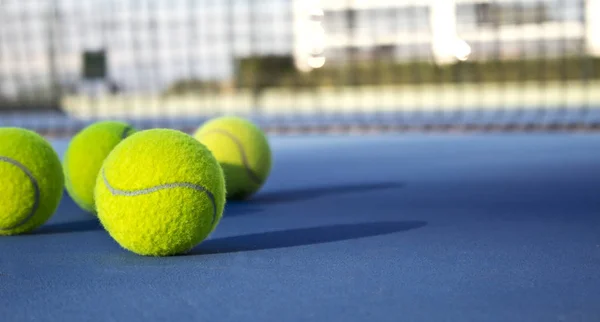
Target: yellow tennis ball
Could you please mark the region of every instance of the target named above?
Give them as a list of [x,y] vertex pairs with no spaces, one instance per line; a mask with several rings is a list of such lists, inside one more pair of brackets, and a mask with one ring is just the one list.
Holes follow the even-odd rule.
[[210,150],[219,162],[224,172],[227,190],[227,198],[232,199],[246,199],[258,191],[263,185],[269,176],[272,165],[272,152],[267,137],[259,127],[247,119],[234,116],[224,116],[209,120],[198,128],[194,136]]
[[225,184],[223,174],[219,164],[207,148],[188,134],[176,130],[166,129],[152,129],[135,133],[117,145],[106,159],[100,171],[95,188],[95,197],[98,214],[101,223],[113,239],[126,249],[140,255],[155,256],[165,256],[185,253],[204,240],[215,228],[221,219],[225,203]]
[[101,121],[93,124],[85,128],[75,135],[69,144],[64,156],[63,167],[67,192],[75,202],[84,210],[91,213],[95,213],[94,190],[97,176],[104,160],[116,145],[131,134],[135,132],[135,129],[127,123],[114,121]]
[[64,180],[59,157],[48,141],[38,134],[29,130],[17,128],[0,128],[0,235],[15,235],[30,232],[42,225],[54,214],[62,197]]

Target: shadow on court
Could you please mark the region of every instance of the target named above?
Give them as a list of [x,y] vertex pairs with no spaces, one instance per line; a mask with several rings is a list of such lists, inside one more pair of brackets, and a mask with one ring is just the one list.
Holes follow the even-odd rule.
[[194,249],[190,254],[194,255],[227,253],[247,251],[273,249],[320,244],[369,237],[391,234],[424,227],[428,223],[421,221],[401,221],[399,222],[379,222],[369,223],[333,225],[320,227],[302,228],[259,233],[208,240]]
[[380,190],[397,189],[402,188],[404,184],[396,182],[385,182],[381,183],[353,184],[314,187],[274,192],[259,194],[247,201],[248,204],[254,204],[263,205],[304,201],[312,199],[334,195],[338,195],[354,193],[363,193]]
[[61,202],[53,217],[59,217],[64,218],[66,217],[76,219],[70,221],[55,223],[50,222],[45,224],[37,230],[31,233],[36,235],[53,234],[80,232],[99,230],[103,229],[95,215],[90,214],[80,208],[71,198],[65,190]]
[[33,233],[37,235],[66,233],[81,232],[89,231],[102,230],[103,228],[100,223],[97,219],[91,219],[87,220],[83,220],[70,222],[61,223],[47,224],[43,226],[38,230]]
[[223,215],[223,218],[251,214],[261,212],[264,210],[261,208],[259,208],[247,203],[239,202],[229,202],[229,200],[226,204]]

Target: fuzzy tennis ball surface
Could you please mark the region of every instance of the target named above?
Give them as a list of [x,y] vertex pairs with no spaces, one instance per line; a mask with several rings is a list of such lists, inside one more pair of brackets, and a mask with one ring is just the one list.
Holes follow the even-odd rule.
[[226,182],[228,199],[247,199],[261,188],[270,174],[272,163],[272,152],[266,136],[260,128],[249,120],[235,116],[222,116],[210,120],[199,127],[194,135],[198,140],[209,148],[222,166]]
[[63,167],[67,192],[79,207],[88,212],[95,213],[94,190],[97,176],[104,160],[116,145],[131,134],[135,132],[135,129],[127,123],[114,121],[101,121],[88,126],[75,135],[67,148],[63,162]]
[[95,191],[96,205],[100,221],[111,237],[124,248],[140,255],[155,256],[165,256],[185,253],[204,240],[215,228],[221,219],[225,203],[225,185],[223,173],[217,161],[205,146],[186,133],[169,129],[152,129],[135,133],[116,146],[106,159],[98,176]]
[[64,180],[59,157],[48,141],[38,134],[29,130],[18,128],[0,128],[0,185],[2,190],[0,194],[0,235],[15,235],[30,232],[42,225],[51,217],[56,210],[62,197]]

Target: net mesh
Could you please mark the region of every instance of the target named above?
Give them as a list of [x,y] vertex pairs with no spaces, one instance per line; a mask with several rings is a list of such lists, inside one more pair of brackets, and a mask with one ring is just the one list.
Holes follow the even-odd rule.
[[600,10],[600,0],[373,0],[367,1],[337,0],[0,0],[0,126],[22,126],[49,133],[70,134],[89,123],[103,119],[127,120],[142,128],[159,126],[191,129],[207,118],[224,114],[238,114],[252,118],[271,131],[454,129],[552,129],[595,130],[600,122],[600,25],[595,18]]

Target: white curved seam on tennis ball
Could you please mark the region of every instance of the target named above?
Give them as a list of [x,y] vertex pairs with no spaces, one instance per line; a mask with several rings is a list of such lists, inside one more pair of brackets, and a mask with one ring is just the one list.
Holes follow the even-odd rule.
[[113,195],[120,196],[137,196],[154,193],[160,190],[176,188],[189,188],[201,192],[205,193],[208,197],[213,207],[213,212],[211,226],[215,222],[217,215],[217,208],[215,199],[213,194],[206,188],[200,185],[195,184],[186,182],[164,184],[148,188],[136,190],[124,190],[118,189],[112,186],[109,182],[103,168],[102,172],[103,180],[107,188]]
[[0,227],[0,230],[9,230],[17,228],[27,223],[35,214],[39,206],[40,200],[40,194],[39,185],[37,181],[31,172],[24,165],[13,159],[4,156],[0,156],[0,162],[5,162],[13,165],[17,167],[24,173],[25,173],[28,178],[32,184],[34,188],[34,203],[31,210],[25,218],[13,225],[8,227]]
[[255,183],[260,185],[263,181],[252,169],[249,164],[245,151],[241,142],[232,134],[225,130],[221,129],[212,129],[200,134],[204,136],[215,133],[224,135],[232,140],[237,147],[239,151],[245,168],[249,176]]

